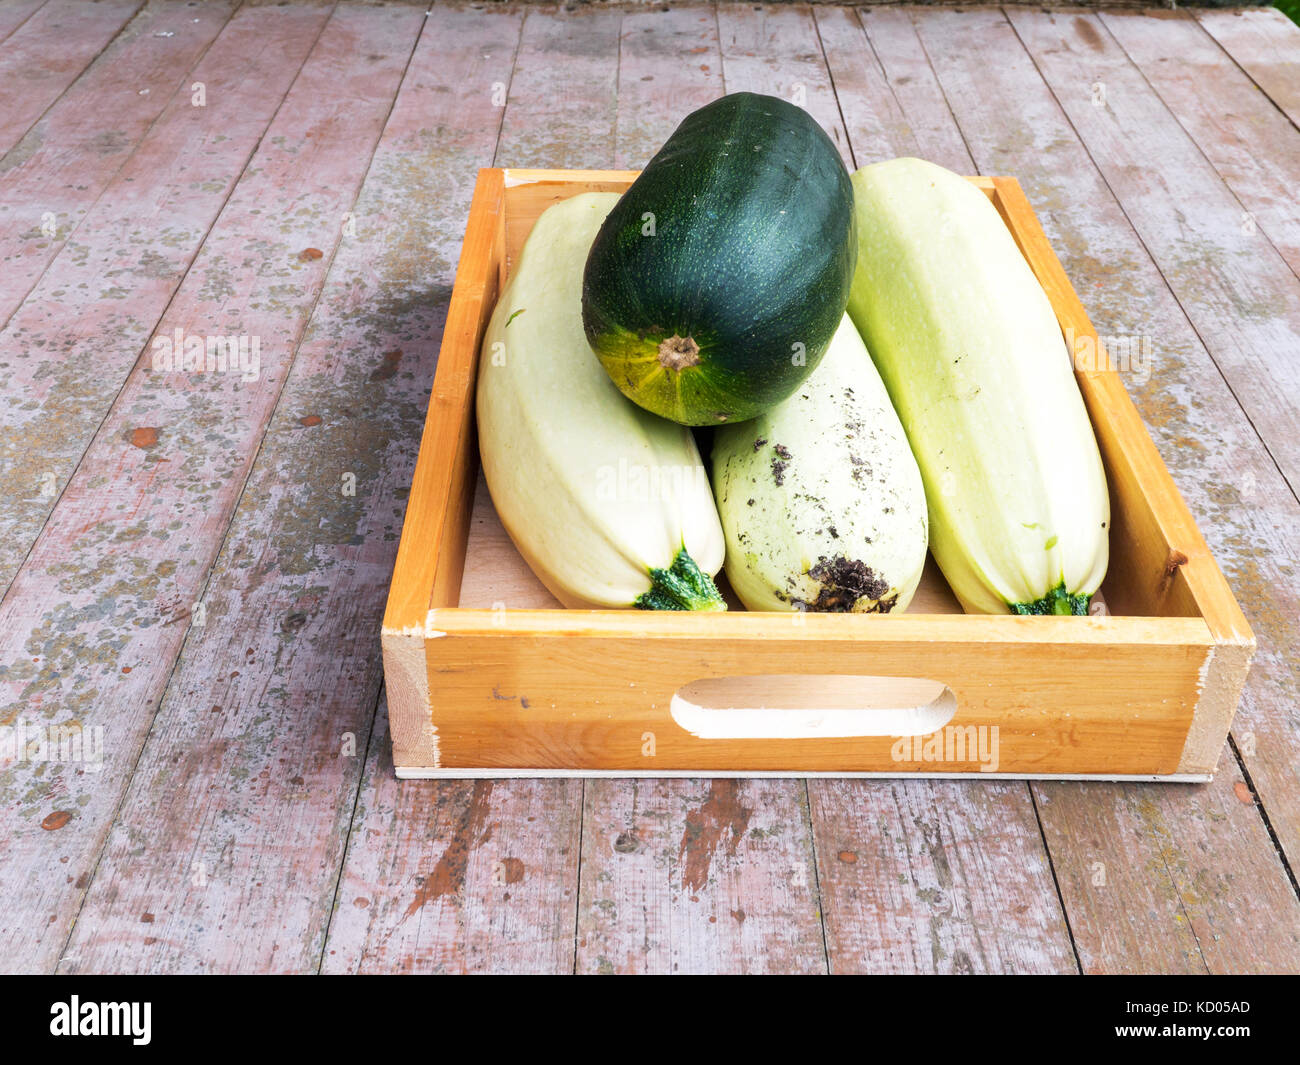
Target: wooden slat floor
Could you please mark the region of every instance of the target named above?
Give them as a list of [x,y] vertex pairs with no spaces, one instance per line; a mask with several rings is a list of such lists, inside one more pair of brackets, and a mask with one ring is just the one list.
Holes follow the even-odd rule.
[[[8,748],[0,768],[0,968],[19,971],[1279,972],[1300,970],[1300,682],[1296,536],[1300,529],[1300,30],[1274,10],[1113,12],[731,4],[614,7],[143,0],[0,0],[0,722]],[[689,109],[741,88],[801,100],[852,165],[913,153],[963,172],[1018,174],[1101,333],[1137,341],[1127,385],[1256,630],[1260,652],[1216,780],[1207,786],[927,781],[396,781],[390,759],[377,634],[476,169],[482,166],[639,167]],[[243,372],[167,373],[154,340],[179,334],[256,337]],[[15,739],[80,725],[80,761],[18,754]]]

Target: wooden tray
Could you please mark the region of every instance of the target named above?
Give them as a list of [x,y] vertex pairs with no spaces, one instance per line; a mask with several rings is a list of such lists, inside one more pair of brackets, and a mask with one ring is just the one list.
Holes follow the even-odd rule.
[[[480,478],[474,420],[474,386],[480,339],[500,289],[537,216],[550,204],[583,191],[624,191],[636,172],[483,169],[478,177],[383,625],[383,650],[395,770],[400,777],[547,775],[817,775],[1081,777],[1206,780],[1212,775],[1248,672],[1255,638],[1105,354],[1075,372],[1107,467],[1112,509],[1109,571],[1101,592],[1109,614],[1086,617],[964,616],[932,564],[908,613],[895,616],[734,612],[714,614],[562,610],[529,571],[503,531]],[[997,207],[1049,296],[1062,327],[1080,350],[1097,336],[1014,177],[972,178]]]

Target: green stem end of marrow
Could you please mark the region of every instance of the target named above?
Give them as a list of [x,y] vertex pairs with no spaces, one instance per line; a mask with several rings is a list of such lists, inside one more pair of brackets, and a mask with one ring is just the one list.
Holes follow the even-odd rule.
[[1067,592],[1063,582],[1041,599],[1030,602],[1009,604],[1011,611],[1019,615],[1038,615],[1083,616],[1087,614],[1091,596],[1087,594],[1072,594]]
[[711,578],[702,572],[683,546],[668,569],[652,568],[648,570],[652,586],[632,604],[639,609],[654,610],[679,610],[726,611],[726,605]]

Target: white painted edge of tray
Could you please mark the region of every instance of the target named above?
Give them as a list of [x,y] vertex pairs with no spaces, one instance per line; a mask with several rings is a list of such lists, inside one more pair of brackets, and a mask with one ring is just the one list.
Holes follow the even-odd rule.
[[666,770],[655,772],[620,770],[521,769],[515,768],[487,769],[453,768],[443,769],[396,767],[395,774],[400,779],[499,779],[522,778],[627,778],[650,779],[670,778],[691,779],[729,778],[744,779],[907,779],[968,780],[972,779],[1117,782],[1210,783],[1214,774],[1171,773],[1165,774],[1058,774],[956,772],[944,773],[864,771],[822,771]]

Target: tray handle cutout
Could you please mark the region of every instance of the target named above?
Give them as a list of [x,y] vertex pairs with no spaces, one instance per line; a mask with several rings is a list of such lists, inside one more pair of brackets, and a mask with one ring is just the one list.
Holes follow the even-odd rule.
[[677,724],[700,739],[787,739],[880,736],[898,737],[928,735],[946,726],[956,714],[957,702],[953,691],[941,682],[919,678],[847,675],[772,674],[699,679],[685,685],[672,696],[669,713]]

